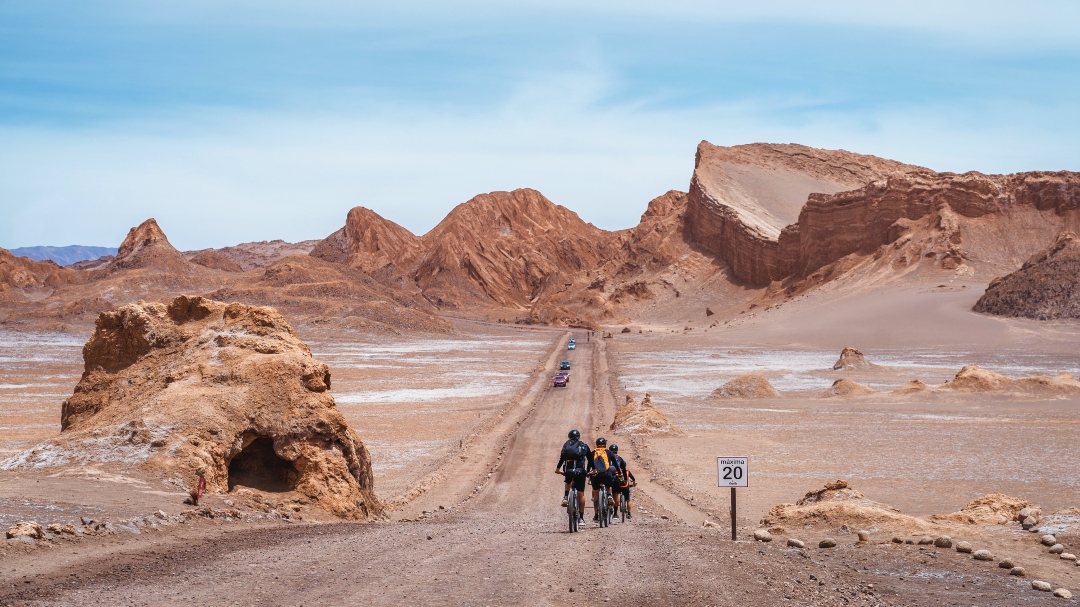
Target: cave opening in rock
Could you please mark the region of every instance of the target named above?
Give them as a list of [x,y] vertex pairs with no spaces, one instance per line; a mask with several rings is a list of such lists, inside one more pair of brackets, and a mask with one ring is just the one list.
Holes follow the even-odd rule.
[[265,437],[258,437],[231,460],[228,469],[228,487],[230,491],[238,485],[269,492],[286,492],[295,489],[296,474],[292,463],[278,456],[274,449],[272,440]]

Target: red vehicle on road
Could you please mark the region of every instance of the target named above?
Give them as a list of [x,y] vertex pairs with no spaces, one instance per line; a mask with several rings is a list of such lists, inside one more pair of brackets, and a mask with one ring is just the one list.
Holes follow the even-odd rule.
[[569,372],[559,372],[554,378],[554,387],[566,387],[569,381]]

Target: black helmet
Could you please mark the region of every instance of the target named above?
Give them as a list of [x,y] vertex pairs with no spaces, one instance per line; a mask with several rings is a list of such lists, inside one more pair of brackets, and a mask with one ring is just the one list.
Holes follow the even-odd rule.
[[572,429],[568,434],[568,438],[572,440],[576,440],[580,439],[580,432],[576,429]]
[[612,452],[612,453],[616,453],[618,452],[618,448],[617,444],[613,444],[608,447],[608,450]]
[[595,443],[597,447],[607,446],[607,442],[605,438],[601,437],[600,437],[596,439]]

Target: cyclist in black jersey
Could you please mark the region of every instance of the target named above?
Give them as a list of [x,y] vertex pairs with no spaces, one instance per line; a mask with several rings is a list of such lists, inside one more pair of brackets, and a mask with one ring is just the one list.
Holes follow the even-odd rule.
[[620,500],[625,500],[626,508],[626,519],[630,520],[632,516],[631,508],[630,487],[636,484],[636,480],[633,475],[627,469],[626,461],[618,455],[618,445],[612,444],[608,450],[610,457],[611,464],[615,474],[619,481],[619,486],[614,490],[616,511],[618,512]]
[[[587,475],[593,470],[593,450],[585,443],[580,440],[580,432],[575,429],[568,432],[568,439],[564,444],[561,450],[559,462],[555,472],[564,476],[564,495],[561,506],[566,507],[571,484],[575,487],[578,493],[578,512],[583,514],[585,507],[585,487]],[[583,515],[580,522],[584,524]]]

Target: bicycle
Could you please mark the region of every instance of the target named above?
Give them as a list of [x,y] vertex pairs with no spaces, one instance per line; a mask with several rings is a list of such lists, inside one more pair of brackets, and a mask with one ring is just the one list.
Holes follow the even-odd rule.
[[627,500],[625,495],[623,495],[620,500],[619,507],[619,511],[621,519],[620,522],[625,523],[628,511],[627,506]]
[[579,516],[578,508],[579,504],[578,497],[578,492],[576,488],[572,487],[568,496],[567,509],[569,521],[569,532],[571,533],[578,532]]
[[608,503],[609,495],[607,485],[601,485],[598,495],[597,508],[598,519],[601,527],[607,527],[610,525],[611,515],[611,508]]

